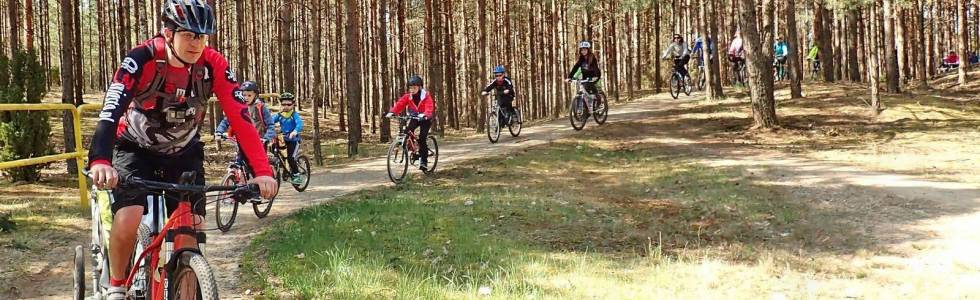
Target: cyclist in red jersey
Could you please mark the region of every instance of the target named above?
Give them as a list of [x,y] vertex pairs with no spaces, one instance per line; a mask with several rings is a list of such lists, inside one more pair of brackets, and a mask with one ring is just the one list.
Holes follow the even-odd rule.
[[[271,198],[278,189],[258,134],[249,118],[248,110],[234,74],[222,54],[207,46],[208,37],[215,32],[215,17],[212,8],[202,0],[165,0],[162,9],[163,29],[159,35],[129,51],[109,85],[91,146],[89,157],[90,175],[99,188],[115,188],[119,177],[135,176],[151,180],[176,182],[184,171],[198,171],[197,184],[204,184],[204,152],[199,133],[205,114],[208,98],[214,94],[231,125],[237,132],[241,147],[256,176],[251,182],[259,185],[262,197]],[[127,290],[124,285],[126,268],[133,251],[139,223],[145,211],[147,194],[143,191],[117,189],[112,191],[114,220],[110,235],[110,287],[107,299],[125,299]],[[197,195],[192,198],[193,211],[200,219],[205,214],[204,195]],[[168,199],[168,208],[176,208],[176,199]]]

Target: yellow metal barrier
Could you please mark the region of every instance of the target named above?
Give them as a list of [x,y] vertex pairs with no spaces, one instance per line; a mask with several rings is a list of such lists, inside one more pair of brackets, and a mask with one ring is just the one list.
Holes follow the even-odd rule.
[[[81,206],[84,208],[88,206],[88,185],[83,171],[86,166],[87,151],[83,149],[82,143],[81,126],[81,117],[84,111],[89,110],[98,110],[102,108],[102,104],[96,103],[88,103],[77,107],[71,104],[59,103],[43,103],[39,104],[0,104],[0,111],[51,111],[56,110],[63,111],[65,110],[70,111],[73,117],[73,132],[75,144],[75,151],[71,152],[39,157],[22,159],[11,161],[0,162],[0,170],[4,169],[28,166],[65,160],[74,159],[76,160],[78,182],[80,201]],[[268,98],[279,97],[278,93],[259,94],[259,98]],[[209,102],[213,103],[217,101],[213,96]]]
[[87,207],[88,203],[87,198],[87,184],[83,171],[85,167],[85,159],[87,152],[82,148],[81,127],[81,114],[84,110],[101,108],[101,104],[87,104],[77,107],[71,104],[62,104],[0,104],[0,111],[39,111],[66,110],[71,112],[73,121],[73,132],[75,143],[74,152],[2,162],[0,162],[0,169],[14,168],[71,159],[75,159],[78,172],[77,174],[79,187],[80,202],[83,207]]

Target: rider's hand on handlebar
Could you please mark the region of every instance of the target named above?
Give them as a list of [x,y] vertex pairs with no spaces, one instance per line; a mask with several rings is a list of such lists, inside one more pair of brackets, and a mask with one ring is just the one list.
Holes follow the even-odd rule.
[[417,115],[419,119],[424,120],[426,120],[427,116],[423,113],[418,113]]
[[384,117],[387,118],[391,118],[395,115],[393,114],[395,113],[389,112],[385,114]]
[[96,186],[101,189],[110,189],[115,188],[118,183],[118,172],[111,165],[101,164],[95,164],[90,168],[89,175],[93,180]]
[[269,199],[275,196],[278,188],[277,183],[275,179],[269,176],[260,176],[252,179],[247,183],[258,184],[262,198]]
[[505,94],[509,94],[510,92],[510,90],[504,90],[503,94],[504,93]]
[[485,96],[489,95],[489,92],[484,91],[480,93],[482,94],[481,95]]

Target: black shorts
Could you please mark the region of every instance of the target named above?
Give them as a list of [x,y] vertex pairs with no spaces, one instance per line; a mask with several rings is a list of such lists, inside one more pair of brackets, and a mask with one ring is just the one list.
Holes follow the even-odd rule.
[[[117,171],[121,179],[131,175],[148,180],[177,183],[182,173],[190,171],[197,171],[197,177],[195,183],[201,185],[205,184],[204,161],[204,154],[203,143],[199,142],[195,145],[188,146],[183,152],[175,156],[164,156],[158,155],[133,144],[121,141],[115,148],[112,164]],[[113,201],[111,206],[113,214],[123,207],[139,205],[143,207],[144,214],[147,213],[147,202],[148,192],[140,190],[117,188],[112,191]],[[192,210],[195,214],[204,216],[206,212],[206,207],[203,194],[190,195]],[[174,195],[165,197],[168,216],[176,209],[179,199]]]

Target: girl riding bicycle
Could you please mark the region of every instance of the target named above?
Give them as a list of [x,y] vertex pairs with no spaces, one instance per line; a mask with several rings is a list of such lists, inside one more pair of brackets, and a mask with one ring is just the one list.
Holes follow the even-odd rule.
[[[601,71],[599,65],[599,60],[592,50],[592,44],[586,40],[579,43],[579,57],[577,62],[573,67],[567,78],[568,82],[575,78],[577,73],[581,70],[580,79],[593,79],[598,80],[601,76]],[[598,86],[597,81],[593,81],[581,82],[590,94],[597,95],[601,93]]]
[[405,130],[408,132],[414,131],[418,127],[420,130],[418,138],[420,146],[419,153],[420,163],[419,168],[425,172],[428,168],[428,157],[429,151],[427,142],[430,129],[432,125],[431,118],[434,116],[435,106],[432,96],[427,90],[423,89],[423,80],[419,75],[414,75],[407,80],[408,91],[395,103],[391,109],[384,117],[390,118],[395,115],[400,114],[407,108],[410,114],[417,116],[418,120],[414,119],[410,121]]
[[663,59],[673,58],[674,63],[674,67],[683,77],[685,81],[689,79],[689,74],[686,68],[686,64],[690,61],[690,55],[688,51],[689,49],[684,41],[683,36],[679,34],[674,34],[672,43],[666,48],[662,56]]

